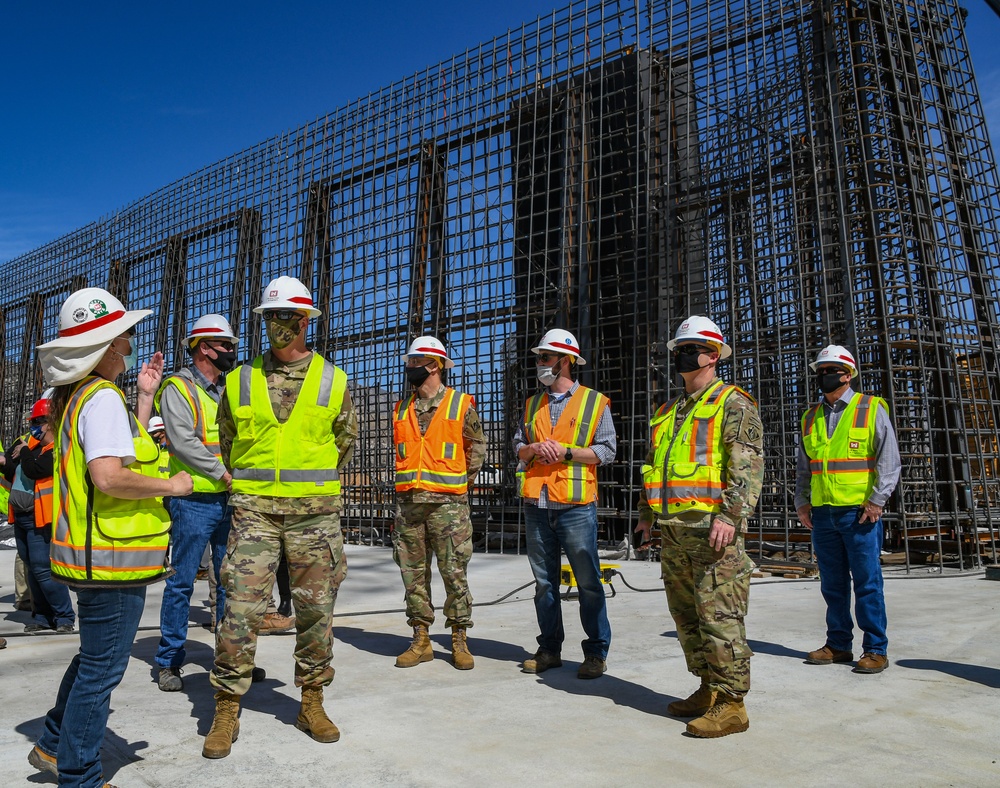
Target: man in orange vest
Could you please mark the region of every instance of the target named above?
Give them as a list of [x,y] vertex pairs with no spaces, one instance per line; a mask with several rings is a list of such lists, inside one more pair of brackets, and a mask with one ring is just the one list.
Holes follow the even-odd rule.
[[472,530],[468,493],[485,459],[486,441],[472,398],[442,384],[442,370],[455,367],[441,342],[430,335],[415,339],[404,356],[406,379],[415,391],[396,404],[393,415],[398,513],[393,535],[394,558],[402,573],[409,626],[413,627],[413,640],[408,649],[396,659],[396,667],[411,667],[434,659],[428,631],[435,618],[430,596],[431,558],[435,554],[447,595],[443,608],[447,626],[452,629],[452,664],[461,671],[474,668],[474,660],[467,646],[466,631],[471,625],[472,598],[465,573],[472,553]]
[[572,367],[585,364],[576,337],[568,331],[559,329],[548,331],[533,351],[536,362],[536,376],[545,389],[527,400],[524,418],[515,435],[513,445],[518,458],[525,514],[528,558],[536,583],[535,606],[540,632],[536,654],[522,664],[523,672],[535,674],[562,665],[561,654],[564,632],[559,591],[561,565],[560,552],[564,551],[574,574],[580,598],[580,619],[587,637],[582,643],[584,659],[577,672],[578,679],[594,679],[604,675],[612,631],[607,617],[605,593],[601,583],[597,543],[597,466],[612,462],[616,453],[616,437],[607,397],[573,380]]

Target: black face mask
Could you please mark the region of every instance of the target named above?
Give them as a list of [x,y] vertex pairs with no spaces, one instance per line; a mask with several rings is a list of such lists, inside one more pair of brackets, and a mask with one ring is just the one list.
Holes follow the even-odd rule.
[[674,358],[674,362],[676,370],[681,373],[686,373],[698,371],[701,367],[700,362],[700,354],[677,354]]
[[823,394],[832,393],[845,384],[840,380],[844,373],[827,373],[829,374],[820,375],[818,379],[820,389]]
[[430,373],[426,367],[406,367],[405,372],[408,382],[415,387],[418,388],[426,381]]
[[230,351],[225,351],[213,348],[216,355],[216,359],[210,359],[210,361],[220,372],[225,373],[229,372],[235,365],[237,358],[236,350]]

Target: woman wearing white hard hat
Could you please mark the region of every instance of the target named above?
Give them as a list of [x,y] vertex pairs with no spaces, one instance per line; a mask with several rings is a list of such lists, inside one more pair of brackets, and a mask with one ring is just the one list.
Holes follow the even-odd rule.
[[[57,776],[61,785],[85,788],[104,784],[100,755],[112,693],[125,672],[143,608],[146,585],[165,577],[169,521],[160,497],[185,495],[191,492],[191,478],[185,473],[166,480],[159,475],[159,452],[148,434],[127,409],[123,394],[112,381],[136,363],[134,327],[150,310],[127,311],[119,300],[101,288],[86,288],[71,294],[60,311],[58,338],[37,348],[45,378],[54,387],[49,414],[55,435],[54,519],[51,549],[52,577],[77,589],[80,650],[70,664],[60,686],[55,705],[45,718],[43,733],[29,755],[31,765]],[[139,374],[140,414],[148,421],[153,396],[162,374],[162,356],[158,352]]]

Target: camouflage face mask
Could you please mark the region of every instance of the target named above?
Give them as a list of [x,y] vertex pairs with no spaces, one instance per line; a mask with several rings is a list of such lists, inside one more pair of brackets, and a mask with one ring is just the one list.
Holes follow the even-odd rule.
[[285,320],[273,319],[266,321],[266,331],[271,347],[277,349],[284,349],[294,342],[301,331],[299,324],[301,317],[298,315],[289,320]]

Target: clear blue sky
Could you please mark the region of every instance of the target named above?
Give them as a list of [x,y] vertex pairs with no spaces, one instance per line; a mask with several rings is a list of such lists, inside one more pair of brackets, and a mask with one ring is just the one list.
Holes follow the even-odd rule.
[[[435,0],[431,3],[367,0],[200,2],[27,2],[0,0],[0,261],[8,260],[108,213],[199,168],[288,129],[295,128],[350,101],[564,5],[560,0]],[[969,1],[968,36],[995,150],[1000,149],[1000,20],[983,0]]]

